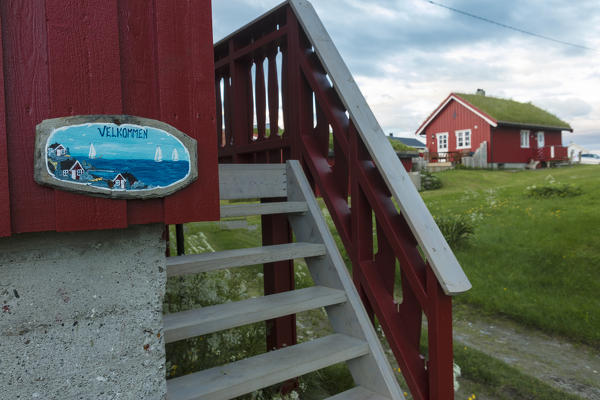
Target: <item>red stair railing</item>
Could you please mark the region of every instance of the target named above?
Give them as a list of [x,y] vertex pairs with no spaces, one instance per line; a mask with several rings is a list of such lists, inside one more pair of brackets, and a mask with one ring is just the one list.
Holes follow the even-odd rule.
[[547,146],[541,147],[537,149],[537,160],[544,161],[568,161],[569,157],[568,156],[568,147],[561,146],[557,145],[549,145]]
[[[447,400],[454,398],[453,384],[452,319],[451,296],[470,289],[469,282],[380,127],[314,10],[306,0],[289,0],[215,45],[215,75],[220,162],[251,163],[283,162],[288,159],[300,160],[311,183],[324,200],[351,261],[354,280],[367,310],[381,325],[414,399]],[[420,346],[424,314],[427,320],[428,348],[425,355]],[[401,287],[401,301],[394,296],[394,285],[399,279]],[[332,152],[334,159],[333,166],[329,161]],[[283,271],[289,275],[289,263]]]

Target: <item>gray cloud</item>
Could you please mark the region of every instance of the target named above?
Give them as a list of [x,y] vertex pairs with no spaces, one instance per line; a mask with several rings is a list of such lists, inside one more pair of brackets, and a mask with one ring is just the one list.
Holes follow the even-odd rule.
[[584,117],[590,114],[593,109],[591,105],[583,100],[578,98],[557,99],[553,98],[545,98],[535,101],[539,106],[565,119],[570,120],[577,117]]

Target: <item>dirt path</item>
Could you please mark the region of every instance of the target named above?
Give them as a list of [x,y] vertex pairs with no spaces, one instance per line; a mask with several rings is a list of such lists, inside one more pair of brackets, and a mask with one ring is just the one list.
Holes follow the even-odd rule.
[[578,395],[585,399],[600,400],[600,350],[581,345],[575,345],[531,329],[527,329],[509,320],[470,315],[454,319],[454,338],[458,341],[505,362],[510,365],[555,387],[567,392]]

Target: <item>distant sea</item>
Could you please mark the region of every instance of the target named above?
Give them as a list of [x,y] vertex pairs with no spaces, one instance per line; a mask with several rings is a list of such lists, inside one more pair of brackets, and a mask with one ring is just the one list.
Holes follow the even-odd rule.
[[128,172],[134,175],[138,180],[147,185],[154,187],[158,186],[165,187],[186,177],[189,170],[189,161],[168,161],[156,162],[153,160],[142,160],[136,159],[132,160],[116,159],[104,159],[100,158],[90,159],[87,157],[73,156],[82,163],[86,163],[94,167],[87,172],[92,174],[107,178],[113,179],[119,173]]

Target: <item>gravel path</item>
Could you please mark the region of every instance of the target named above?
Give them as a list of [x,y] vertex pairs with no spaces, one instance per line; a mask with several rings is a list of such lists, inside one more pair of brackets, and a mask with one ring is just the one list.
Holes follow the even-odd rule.
[[537,331],[525,328],[509,320],[484,317],[473,318],[474,314],[460,318],[454,318],[454,336],[455,340],[501,360],[512,366],[553,386],[567,392],[580,396],[584,399],[600,400],[600,350],[582,345],[575,345]]

